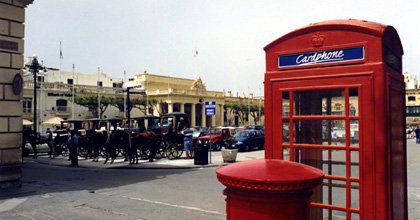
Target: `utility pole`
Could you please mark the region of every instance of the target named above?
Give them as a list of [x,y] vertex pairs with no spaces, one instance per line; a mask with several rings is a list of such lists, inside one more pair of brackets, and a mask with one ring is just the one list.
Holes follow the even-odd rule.
[[100,76],[100,67],[98,67],[98,73],[97,88],[98,102],[97,113],[98,111],[98,116],[99,120],[101,118],[100,105],[100,94],[99,90]]
[[[39,100],[40,104],[39,107],[39,111],[40,117],[39,115],[40,123],[40,133],[43,133],[43,119],[44,121],[43,114],[43,108],[44,104],[43,93],[44,95],[43,88],[44,74],[38,74],[41,76],[39,80],[40,80],[40,95]],[[41,66],[43,66],[43,60],[41,60]]]
[[123,93],[125,97],[126,95],[127,97],[127,109],[128,107],[127,116],[127,125],[129,137],[128,144],[129,142],[129,149],[131,150],[132,145],[131,138],[132,133],[131,130],[131,118],[130,109],[131,107],[130,94],[140,94],[144,95],[144,92],[133,92],[129,91],[132,89],[139,88],[142,86],[129,86],[131,87],[127,87],[124,89],[116,92],[119,93]]
[[248,126],[250,126],[250,99],[249,86],[248,88],[248,112],[247,116],[248,122]]
[[[124,118],[128,117],[127,116],[127,108],[126,104],[127,100],[126,101],[126,97],[124,94]],[[123,85],[127,87],[126,82],[126,70],[124,70],[124,81]]]
[[29,67],[30,71],[33,73],[34,89],[34,101],[33,99],[34,107],[33,116],[34,132],[35,138],[37,134],[37,77],[38,71],[42,70],[45,72],[46,72],[46,68],[39,64],[39,63],[36,56],[34,56],[31,64]]
[[73,75],[72,90],[72,119],[76,118],[75,117],[74,112],[74,104],[75,100],[73,99],[75,99],[74,94],[75,96],[74,92],[75,76],[75,64],[72,64]]
[[149,115],[149,101],[147,89],[148,89],[148,82],[147,75],[145,76],[146,84],[146,88],[144,89],[146,96],[146,115]]
[[259,100],[259,105],[258,106],[259,110],[258,117],[259,125],[261,125],[261,87],[259,87],[259,91],[260,95]]

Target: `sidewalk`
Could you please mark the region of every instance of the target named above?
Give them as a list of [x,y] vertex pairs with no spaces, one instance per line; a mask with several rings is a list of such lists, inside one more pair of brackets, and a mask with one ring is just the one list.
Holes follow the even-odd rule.
[[[155,159],[154,162],[150,162],[147,160],[139,160],[139,164],[129,164],[128,162],[124,162],[124,158],[117,158],[112,165],[109,160],[107,164],[104,164],[105,159],[100,156],[99,162],[92,162],[92,159],[88,159],[80,158],[78,163],[79,167],[86,168],[109,169],[177,169],[194,168],[217,167],[229,164],[230,163],[224,163],[220,151],[211,153],[211,162],[209,157],[209,165],[194,165],[194,159],[184,159],[185,155],[182,155],[181,159],[169,160],[165,158],[159,159]],[[57,166],[67,166],[71,163],[67,159],[67,157],[56,157],[55,159],[51,159],[46,155],[42,155],[35,159],[28,157],[24,158],[24,161],[30,161],[45,164]],[[259,159],[264,159],[264,150],[258,150],[260,151],[239,152],[236,159],[236,162]]]

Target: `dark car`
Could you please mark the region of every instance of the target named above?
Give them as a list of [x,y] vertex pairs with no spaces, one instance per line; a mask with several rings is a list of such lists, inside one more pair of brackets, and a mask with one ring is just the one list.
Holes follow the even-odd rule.
[[262,130],[263,131],[264,130],[264,126],[262,125],[249,125],[251,126],[246,126],[246,129],[251,130]]
[[244,131],[240,131],[234,135],[232,147],[237,149],[240,151],[248,151],[255,148],[259,149],[263,149],[264,147],[264,133],[258,130],[242,130]]

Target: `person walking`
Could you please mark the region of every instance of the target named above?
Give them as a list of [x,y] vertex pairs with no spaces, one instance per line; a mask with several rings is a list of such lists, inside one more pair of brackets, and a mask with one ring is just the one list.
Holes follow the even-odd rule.
[[36,138],[37,140],[36,135],[37,135],[30,127],[28,131],[29,135],[29,143],[31,144],[33,151],[33,155],[34,153],[33,158],[36,159],[37,157],[37,153]]
[[420,127],[418,126],[417,126],[414,132],[415,132],[416,139],[416,143],[419,144],[420,144]]
[[50,159],[54,159],[56,155],[55,148],[53,140],[53,135],[51,130],[49,129],[51,128],[47,128],[46,133],[48,135],[47,138],[47,143],[50,151],[49,152],[49,157]]
[[184,137],[184,150],[186,154],[186,159],[190,159],[193,158],[192,151],[192,136],[193,132],[192,129],[187,129],[189,128],[185,129],[184,129],[182,133],[183,133]]
[[25,149],[26,144],[29,140],[30,139],[30,135],[31,131],[29,127],[24,127],[23,133],[22,136],[22,162],[23,160],[24,154],[26,147]]
[[70,145],[69,147],[70,155],[69,155],[71,163],[70,163],[69,167],[77,167],[78,165],[78,157],[77,153],[79,142],[79,135],[77,131],[76,130],[72,130],[71,133]]

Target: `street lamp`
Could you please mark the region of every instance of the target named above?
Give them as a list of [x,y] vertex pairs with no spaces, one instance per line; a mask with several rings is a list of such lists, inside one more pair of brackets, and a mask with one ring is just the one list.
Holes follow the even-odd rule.
[[34,134],[37,135],[37,80],[37,75],[39,71],[41,71],[46,72],[46,68],[44,66],[40,65],[38,61],[36,56],[34,56],[30,65],[26,67],[32,72],[34,79],[33,77],[34,85],[34,99],[33,101],[34,105],[33,118],[34,130]]
[[126,103],[127,109],[127,119],[128,123],[127,124],[129,136],[129,149],[131,150],[132,143],[131,142],[131,124],[130,126],[131,116],[130,111],[131,107],[130,94],[139,94],[143,95],[145,94],[144,91],[134,92],[129,90],[134,89],[142,88],[141,87],[141,85],[136,85],[138,86],[127,86],[126,89],[120,90],[116,92],[119,93],[125,93],[124,96],[126,96],[126,100],[127,104]]

